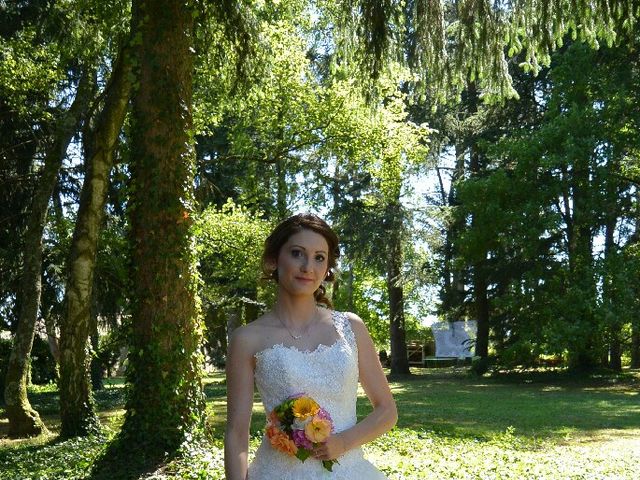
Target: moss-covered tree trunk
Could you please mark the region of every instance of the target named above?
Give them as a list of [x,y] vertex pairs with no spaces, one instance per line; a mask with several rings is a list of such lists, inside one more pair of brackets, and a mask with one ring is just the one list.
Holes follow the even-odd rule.
[[132,280],[134,299],[131,346],[129,354],[128,380],[131,386],[122,430],[123,448],[140,451],[153,458],[175,450],[189,432],[202,425],[204,404],[201,382],[201,358],[199,347],[202,335],[196,292],[197,277],[192,237],[190,233],[195,162],[192,133],[192,67],[193,17],[188,3],[182,0],[140,1],[134,3],[140,17],[139,86],[134,97],[132,123],[132,192],[130,209],[133,265]]
[[70,108],[61,115],[56,127],[55,137],[45,156],[44,166],[41,171],[33,197],[24,238],[24,262],[21,283],[17,301],[20,306],[19,320],[7,369],[4,394],[7,416],[9,420],[9,434],[14,437],[38,435],[46,430],[37,412],[31,407],[27,395],[29,361],[35,333],[35,328],[40,302],[43,241],[42,237],[46,221],[49,203],[66,151],[80,119],[88,107],[89,75],[85,74],[80,80],[76,96]]
[[96,431],[98,426],[88,373],[89,369],[88,340],[91,318],[93,275],[95,268],[98,238],[102,223],[104,206],[108,189],[109,173],[113,164],[114,151],[127,109],[131,88],[131,53],[128,47],[122,50],[116,63],[105,96],[105,104],[97,119],[95,127],[84,140],[87,144],[86,170],[72,243],[66,292],[66,315],[61,322],[60,341],[60,394],[61,436],[66,437],[89,434]]

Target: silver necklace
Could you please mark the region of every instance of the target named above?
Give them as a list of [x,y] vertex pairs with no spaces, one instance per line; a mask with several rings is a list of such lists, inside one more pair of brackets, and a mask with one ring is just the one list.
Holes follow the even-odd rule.
[[275,311],[273,311],[274,315],[279,321],[285,329],[289,334],[293,340],[298,340],[304,336],[307,332],[309,330],[310,326],[315,320],[317,316],[317,311],[316,309],[316,313],[313,317],[307,324],[303,332],[302,332],[298,335],[294,335],[281,318]]

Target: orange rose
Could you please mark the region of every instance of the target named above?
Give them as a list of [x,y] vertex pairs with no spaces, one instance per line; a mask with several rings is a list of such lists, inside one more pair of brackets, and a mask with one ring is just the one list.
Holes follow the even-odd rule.
[[315,416],[305,427],[305,435],[311,442],[316,443],[322,443],[327,439],[331,432],[331,424],[328,420]]
[[298,450],[298,449],[294,442],[285,434],[276,427],[268,427],[267,431],[267,435],[273,448],[291,456],[295,456]]
[[277,426],[273,425],[268,425],[266,429],[266,434],[269,439],[273,438],[275,436],[280,433],[281,433]]
[[280,424],[280,420],[275,411],[275,410],[271,412],[268,417],[268,421],[270,425],[279,426]]

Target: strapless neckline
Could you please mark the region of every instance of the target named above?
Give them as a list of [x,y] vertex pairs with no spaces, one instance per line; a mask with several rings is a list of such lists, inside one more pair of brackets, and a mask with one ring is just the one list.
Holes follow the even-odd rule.
[[286,345],[283,343],[278,343],[266,348],[259,351],[254,355],[257,359],[263,355],[271,351],[279,349],[284,349],[296,352],[300,354],[311,355],[323,352],[334,348],[340,343],[340,338],[338,338],[330,345],[319,343],[313,350],[305,349],[301,349],[293,345]]

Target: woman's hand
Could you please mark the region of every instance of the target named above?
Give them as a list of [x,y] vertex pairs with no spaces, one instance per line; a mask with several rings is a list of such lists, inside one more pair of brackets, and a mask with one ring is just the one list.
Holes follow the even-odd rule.
[[345,443],[340,434],[334,434],[329,436],[325,442],[317,446],[314,450],[314,457],[319,460],[333,460],[344,454],[346,451]]

